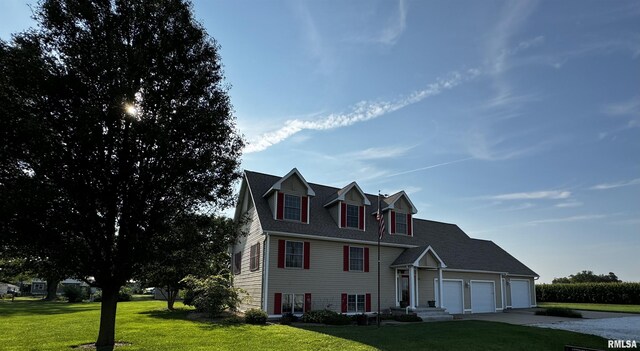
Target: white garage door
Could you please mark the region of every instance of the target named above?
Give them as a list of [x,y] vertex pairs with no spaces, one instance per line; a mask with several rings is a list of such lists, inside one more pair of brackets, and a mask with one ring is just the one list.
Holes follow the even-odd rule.
[[511,296],[512,308],[529,308],[531,305],[530,285],[528,280],[513,280],[513,278],[510,282],[511,292]]
[[471,281],[471,303],[472,313],[480,313],[495,312],[495,288],[493,282],[479,282]]
[[[453,281],[443,280],[443,307],[451,314],[463,314],[463,298],[462,281]],[[438,299],[439,294],[438,293],[438,281],[436,280],[435,284],[436,300],[436,304]]]

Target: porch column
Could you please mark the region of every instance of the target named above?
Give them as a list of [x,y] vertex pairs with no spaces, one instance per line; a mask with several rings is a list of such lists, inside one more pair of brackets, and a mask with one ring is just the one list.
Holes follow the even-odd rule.
[[409,269],[409,290],[410,294],[409,295],[410,301],[410,305],[409,307],[413,309],[415,308],[415,270],[414,266],[410,266]]
[[398,270],[396,267],[395,270],[395,306],[398,307],[400,306],[398,296]]
[[416,295],[415,302],[416,307],[420,305],[419,302],[419,270],[417,267],[415,270],[415,277],[416,275],[415,284],[415,291]]
[[443,303],[443,280],[442,269],[441,265],[439,265],[438,270],[438,306],[439,308],[443,308],[442,301]]

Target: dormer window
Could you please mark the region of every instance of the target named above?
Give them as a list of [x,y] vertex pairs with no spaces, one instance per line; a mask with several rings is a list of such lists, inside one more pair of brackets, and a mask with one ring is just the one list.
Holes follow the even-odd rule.
[[300,196],[285,194],[284,199],[284,219],[288,220],[301,221],[301,198]]
[[346,207],[346,227],[359,229],[359,206],[358,206],[347,204]]

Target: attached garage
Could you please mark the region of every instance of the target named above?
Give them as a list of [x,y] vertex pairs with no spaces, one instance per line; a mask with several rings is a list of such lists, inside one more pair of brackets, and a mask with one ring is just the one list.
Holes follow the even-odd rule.
[[[442,306],[446,309],[448,313],[453,314],[462,314],[463,312],[464,301],[463,292],[463,282],[460,280],[451,280],[443,279],[443,301]],[[435,283],[436,305],[439,295],[438,291],[439,287],[438,280],[436,278]]]
[[531,295],[530,280],[522,280],[510,279],[511,296],[512,308],[527,308],[531,307]]
[[472,313],[484,313],[495,312],[495,283],[492,281],[470,281],[471,299],[471,305]]

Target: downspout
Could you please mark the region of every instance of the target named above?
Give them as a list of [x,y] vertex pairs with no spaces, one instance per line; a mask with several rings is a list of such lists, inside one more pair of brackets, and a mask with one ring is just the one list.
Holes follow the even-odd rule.
[[269,265],[270,238],[269,233],[264,231],[265,236],[264,245],[263,272],[263,294],[262,298],[263,306],[263,310],[268,313],[268,299]]

